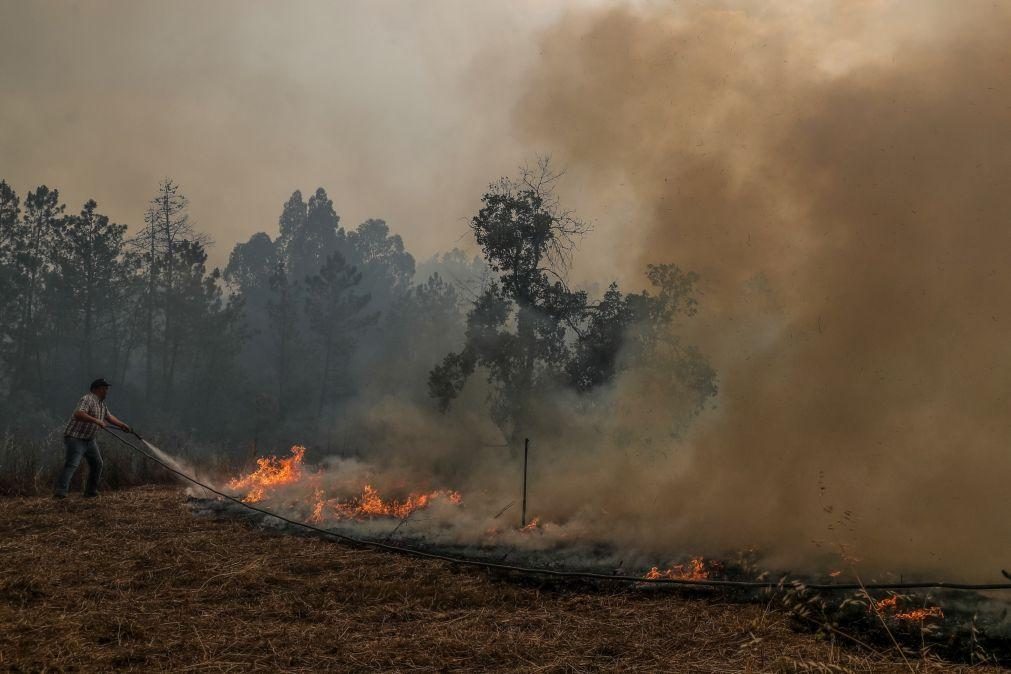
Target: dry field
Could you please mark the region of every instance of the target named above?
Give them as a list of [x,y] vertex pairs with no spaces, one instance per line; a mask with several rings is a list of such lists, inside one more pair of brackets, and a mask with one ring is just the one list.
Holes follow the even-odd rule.
[[193,517],[179,490],[149,487],[109,493],[91,501],[73,497],[60,502],[41,497],[0,499],[0,671],[107,671],[113,669],[190,671],[560,671],[729,672],[958,671],[957,667],[923,659],[904,664],[897,654],[835,644],[791,629],[789,617],[757,604],[732,603],[717,594],[533,585],[447,564],[352,548],[327,541],[260,531],[240,522]]

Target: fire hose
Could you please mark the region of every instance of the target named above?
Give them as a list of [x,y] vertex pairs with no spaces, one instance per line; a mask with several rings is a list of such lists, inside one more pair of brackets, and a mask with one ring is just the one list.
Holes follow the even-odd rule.
[[[172,466],[129,441],[124,437],[105,428],[107,433],[148,460],[205,490],[249,510],[353,546],[398,553],[415,557],[442,561],[458,565],[538,576],[628,583],[763,589],[774,589],[790,586],[820,591],[941,589],[981,591],[988,590],[1011,590],[1011,583],[998,583],[978,584],[937,581],[882,583],[841,583],[837,584],[807,583],[797,580],[789,581],[755,581],[711,579],[652,578],[584,571],[564,570],[522,566],[455,556],[349,536],[285,516],[246,502],[235,496],[223,492]],[[131,434],[144,444],[149,444],[136,431],[130,430]]]

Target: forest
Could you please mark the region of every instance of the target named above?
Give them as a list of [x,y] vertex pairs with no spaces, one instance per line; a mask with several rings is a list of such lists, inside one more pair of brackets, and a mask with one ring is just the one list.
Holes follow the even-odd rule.
[[716,374],[700,352],[679,339],[673,325],[696,311],[698,276],[666,261],[644,269],[645,289],[628,293],[600,278],[601,294],[570,284],[567,277],[579,241],[591,229],[560,203],[555,190],[561,175],[544,159],[491,183],[470,223],[478,255],[452,249],[419,263],[383,219],[368,219],[354,227],[343,223],[331,196],[321,186],[307,197],[297,189],[281,207],[275,232],[259,232],[233,246],[225,268],[208,268],[208,247],[216,245],[194,221],[184,189],[168,177],[153,190],[143,222],[132,228],[115,222],[91,198],[76,211],[62,202],[58,189],[41,185],[21,196],[5,181],[0,181],[0,332],[3,419],[7,436],[36,438],[57,433],[90,380],[101,375],[113,383],[110,408],[150,434],[218,449],[283,447],[293,436],[331,450],[340,442],[331,436],[332,421],[350,408],[387,395],[444,413],[465,396],[475,397],[508,443],[522,434],[532,410],[545,398],[564,392],[595,406],[594,392],[628,369],[647,368],[675,374],[668,383],[690,393],[681,421],[694,415],[716,391]]

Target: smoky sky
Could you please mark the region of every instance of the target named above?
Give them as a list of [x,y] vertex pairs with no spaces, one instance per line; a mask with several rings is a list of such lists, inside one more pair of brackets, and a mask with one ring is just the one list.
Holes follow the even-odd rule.
[[224,263],[233,244],[257,231],[274,231],[281,206],[294,189],[326,187],[346,225],[354,226],[368,217],[384,217],[420,258],[451,247],[467,232],[466,223],[487,183],[513,169],[531,153],[512,133],[510,121],[519,79],[536,57],[535,36],[566,4],[442,1],[162,2],[144,1],[32,2],[0,1],[0,175],[22,192],[40,183],[59,188],[72,213],[89,197],[116,221],[136,226],[161,177],[172,176],[191,199],[192,221],[216,241],[211,262]]

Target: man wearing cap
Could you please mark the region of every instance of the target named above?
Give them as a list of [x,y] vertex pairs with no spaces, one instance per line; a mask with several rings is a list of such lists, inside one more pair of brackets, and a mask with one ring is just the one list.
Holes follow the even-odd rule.
[[111,384],[101,377],[91,383],[89,392],[81,398],[65,429],[64,438],[66,457],[65,464],[56,482],[54,493],[54,498],[65,498],[72,478],[83,457],[89,463],[89,472],[84,494],[85,498],[98,496],[98,487],[103,465],[102,459],[95,437],[99,427],[105,428],[110,424],[129,433],[131,428],[109,412],[104,402]]

